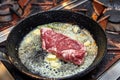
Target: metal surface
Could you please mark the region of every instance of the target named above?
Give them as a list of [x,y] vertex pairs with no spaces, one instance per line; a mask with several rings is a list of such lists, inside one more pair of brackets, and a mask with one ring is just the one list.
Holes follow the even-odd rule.
[[0,80],[15,80],[9,72],[3,63],[0,61]]
[[51,10],[59,10],[65,7],[66,6],[67,6],[73,3],[79,1],[77,0],[69,0],[55,7],[50,9]]
[[0,43],[6,40],[8,35],[12,29],[14,27],[11,27],[5,30],[0,32]]
[[118,61],[109,69],[96,80],[117,80],[120,76],[120,60]]
[[86,2],[90,0],[78,0],[78,1],[68,6],[66,6],[62,9],[69,9],[69,10],[76,7],[81,5],[82,4],[86,3]]

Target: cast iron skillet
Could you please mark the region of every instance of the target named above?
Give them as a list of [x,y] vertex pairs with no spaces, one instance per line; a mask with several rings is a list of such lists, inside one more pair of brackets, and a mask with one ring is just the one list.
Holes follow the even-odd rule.
[[93,37],[95,40],[98,46],[98,53],[96,58],[92,64],[87,69],[83,71],[78,73],[78,74],[72,76],[66,77],[60,79],[56,79],[59,80],[63,79],[65,80],[69,80],[76,79],[85,75],[92,70],[99,64],[102,59],[106,51],[106,43],[107,43],[105,34],[101,27],[94,21],[91,19],[85,16],[78,13],[73,12],[69,11],[62,10],[58,10],[56,11],[52,11],[40,12],[31,16],[26,18],[16,25],[10,33],[7,39],[7,51],[8,49],[7,56],[8,56],[10,61],[18,70],[27,75],[34,78],[39,79],[54,80],[52,79],[47,78],[40,76],[39,76],[36,74],[31,73],[27,68],[23,65],[18,57],[18,50],[19,46],[25,35],[29,34],[28,33],[39,25],[41,25],[54,22],[70,23],[74,24],[79,25],[80,28],[84,28],[88,30],[93,36]]

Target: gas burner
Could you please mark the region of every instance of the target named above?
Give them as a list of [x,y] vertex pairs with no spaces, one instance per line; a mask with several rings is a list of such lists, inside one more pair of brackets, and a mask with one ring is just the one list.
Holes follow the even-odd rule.
[[111,16],[110,17],[108,20],[113,23],[120,23],[120,17],[119,19],[120,13],[120,1],[118,0],[98,0],[101,2],[106,6],[108,7],[106,11],[105,16],[106,14]]
[[[120,34],[120,23],[115,23],[117,24],[109,22],[107,25],[107,30],[111,31],[112,32],[110,33],[114,32],[118,34]],[[115,33],[113,33],[113,34],[114,34]]]
[[108,8],[116,10],[120,10],[120,1],[118,0],[98,0],[101,2],[105,4]]
[[[29,6],[25,6],[26,4],[29,5],[30,1],[28,0],[22,1],[23,2],[25,3],[21,3],[21,1],[22,0],[16,1],[18,0],[2,0],[0,3],[0,31],[4,30],[16,24],[18,20],[19,21],[22,17],[23,18],[25,14],[25,9],[27,12],[26,8],[27,10]],[[27,13],[26,15],[28,15]]]
[[19,17],[23,14],[23,10],[22,10],[17,2],[17,1],[6,0],[2,0],[0,3],[0,22],[11,22],[9,21],[13,20],[13,16],[11,15],[15,14]]
[[118,10],[107,10],[104,15],[110,15],[110,16],[108,20],[113,23],[120,23],[120,11]]

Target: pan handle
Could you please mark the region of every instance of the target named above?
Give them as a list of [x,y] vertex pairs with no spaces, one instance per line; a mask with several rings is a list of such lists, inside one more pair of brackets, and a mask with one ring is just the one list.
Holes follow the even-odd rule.
[[9,60],[8,59],[6,54],[7,50],[5,45],[1,43],[0,44],[0,70],[1,68],[0,72],[1,72],[0,76],[0,80],[3,79],[11,80],[15,80],[11,73],[9,71],[8,66],[5,65],[7,64],[11,65]]
[[10,63],[6,54],[7,52],[6,46],[5,45],[1,43],[0,46],[0,59],[1,61],[5,61]]
[[9,62],[8,58],[7,58],[6,54],[0,51],[0,60],[3,61]]

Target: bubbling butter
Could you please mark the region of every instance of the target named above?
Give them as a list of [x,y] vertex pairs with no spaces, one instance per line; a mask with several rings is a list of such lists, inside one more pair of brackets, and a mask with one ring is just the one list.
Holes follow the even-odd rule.
[[[84,70],[90,66],[93,62],[97,54],[98,47],[97,46],[95,42],[95,41],[90,33],[85,29],[81,29],[77,26],[79,25],[74,25],[65,23],[61,23],[55,22],[56,23],[51,23],[43,25],[38,26],[38,27],[26,35],[21,43],[19,48],[19,52],[18,54],[21,61],[25,66],[28,70],[35,74],[49,78],[61,78],[71,76],[76,74]],[[40,30],[42,27],[47,27],[51,28],[55,31],[59,33],[63,34],[71,38],[72,39],[76,40],[84,44],[87,50],[87,55],[83,64],[79,66],[69,62],[65,62],[61,60],[60,60],[54,55],[43,50],[42,49],[42,45],[41,41]]]
[[61,64],[59,60],[56,56],[57,55],[54,55],[50,53],[48,53],[47,56],[46,55],[44,61],[47,62],[50,66],[52,68],[56,69],[60,68]]

